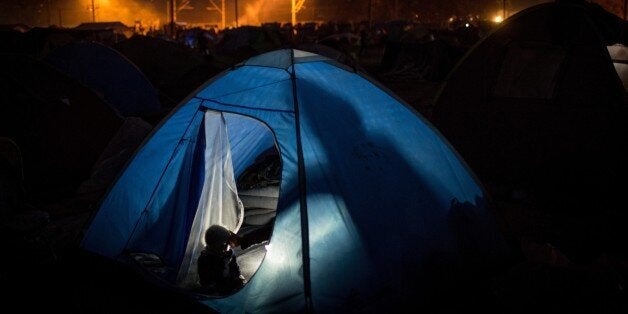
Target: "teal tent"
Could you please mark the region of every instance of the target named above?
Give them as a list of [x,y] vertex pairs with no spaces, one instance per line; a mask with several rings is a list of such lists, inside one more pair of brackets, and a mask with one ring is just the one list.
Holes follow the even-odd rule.
[[[221,224],[239,233],[244,216],[235,179],[269,148],[276,147],[281,159],[281,180],[273,231],[269,242],[260,247],[263,252],[259,267],[243,288],[229,296],[197,296],[199,301],[220,312],[281,312],[371,310],[393,310],[408,305],[416,307],[429,304],[438,293],[459,288],[467,295],[473,295],[477,282],[466,280],[482,274],[504,255],[506,246],[489,211],[485,194],[469,170],[443,137],[421,117],[363,75],[321,56],[297,50],[279,50],[254,57],[206,83],[189,97],[169,116],[140,149],[103,201],[82,242],[83,249],[121,261],[141,253],[159,257],[165,266],[156,276],[181,291],[195,293],[195,260],[203,246],[202,233],[211,224]],[[241,253],[237,261],[245,264],[248,257]]]

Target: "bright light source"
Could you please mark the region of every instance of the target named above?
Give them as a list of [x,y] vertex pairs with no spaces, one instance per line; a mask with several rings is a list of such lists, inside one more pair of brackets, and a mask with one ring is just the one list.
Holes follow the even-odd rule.
[[494,17],[493,21],[496,23],[501,23],[503,21],[503,17],[499,15],[498,15]]
[[277,266],[281,265],[285,262],[286,258],[285,248],[275,246],[270,244],[265,245],[266,253],[265,261],[272,265]]
[[469,23],[466,23],[465,26],[466,27],[468,28],[470,25]]

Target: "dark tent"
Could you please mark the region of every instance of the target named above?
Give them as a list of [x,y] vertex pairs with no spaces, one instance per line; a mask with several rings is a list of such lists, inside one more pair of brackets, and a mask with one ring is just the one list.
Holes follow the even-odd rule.
[[432,32],[419,24],[410,29],[397,41],[391,40],[387,41],[381,63],[382,78],[393,80],[420,79],[432,81],[439,81],[443,80],[463,53],[463,50],[446,42],[440,35]]
[[344,32],[346,33],[333,34],[325,37],[316,42],[319,44],[324,45],[332,48],[354,58],[356,58],[360,48],[360,36],[354,34],[349,32]]
[[219,71],[213,68],[205,61],[201,55],[174,42],[170,42],[162,39],[142,36],[135,36],[112,46],[118,51],[138,66],[160,92],[160,102],[165,107],[173,107],[186,96],[210,77]]
[[238,28],[225,30],[217,44],[214,56],[217,62],[223,67],[231,66],[259,54],[280,48],[283,45],[279,31],[268,26],[261,27],[251,26],[243,26]]
[[0,136],[8,137],[15,141],[21,150],[23,158],[25,186],[27,193],[32,201],[46,203],[58,201],[71,196],[82,181],[89,177],[92,166],[122,123],[122,119],[99,97],[87,88],[46,64],[27,57],[14,55],[3,55],[0,59],[0,65],[3,70],[0,74],[0,84],[2,91],[0,98]]
[[98,36],[101,41],[105,41],[112,44],[128,38],[132,36],[134,32],[133,28],[125,25],[118,21],[114,22],[101,22],[83,23],[72,29],[76,30],[90,33],[94,36]]
[[473,48],[451,73],[436,101],[432,121],[462,155],[496,199],[506,206],[516,204],[554,214],[554,234],[536,234],[558,245],[575,259],[597,257],[601,251],[625,250],[625,244],[618,241],[627,237],[625,225],[627,214],[621,203],[627,168],[625,160],[626,144],[628,139],[627,106],[624,89],[605,46],[620,42],[626,23],[596,5],[580,1],[558,1],[532,7],[506,20],[501,27]]
[[329,46],[321,44],[315,43],[303,43],[297,46],[298,49],[320,55],[350,67],[359,67],[358,63],[350,56]]
[[74,42],[56,49],[49,53],[44,60],[59,70],[101,94],[106,101],[119,113],[123,116],[143,116],[157,114],[161,108],[157,91],[141,71],[130,61],[113,49],[95,42]]
[[41,28],[37,27],[29,30],[27,32],[7,31],[0,32],[0,52],[5,53],[15,53],[26,54],[32,57],[39,58],[56,48],[71,42],[84,35],[79,32],[66,29],[48,28]]

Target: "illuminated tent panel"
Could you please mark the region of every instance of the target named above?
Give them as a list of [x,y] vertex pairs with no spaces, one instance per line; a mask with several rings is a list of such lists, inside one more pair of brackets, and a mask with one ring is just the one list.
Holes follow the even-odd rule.
[[[463,288],[463,274],[482,274],[506,253],[504,243],[487,208],[483,191],[463,162],[440,135],[417,114],[363,76],[322,57],[299,51],[280,50],[254,58],[207,83],[184,101],[143,146],[103,202],[82,243],[84,249],[119,260],[130,251],[150,252],[162,256],[175,271],[187,266],[189,239],[200,231],[190,228],[191,220],[214,209],[198,206],[207,191],[216,193],[214,182],[229,182],[228,175],[208,175],[208,169],[217,165],[237,175],[254,156],[273,145],[277,147],[282,160],[280,191],[273,233],[260,266],[246,286],[234,294],[218,298],[200,297],[201,302],[221,312],[300,312],[311,310],[323,312],[361,309],[388,310],[412,304],[426,304],[445,287]],[[236,214],[230,228],[235,231],[238,227],[237,208],[224,209]],[[259,132],[260,124],[272,133]],[[246,157],[228,159],[228,155]]]

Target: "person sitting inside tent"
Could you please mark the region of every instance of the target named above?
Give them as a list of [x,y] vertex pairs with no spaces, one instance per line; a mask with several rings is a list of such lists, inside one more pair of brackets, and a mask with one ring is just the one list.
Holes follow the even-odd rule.
[[225,228],[219,225],[212,225],[207,230],[205,234],[206,247],[201,253],[198,259],[198,273],[200,278],[200,282],[205,292],[211,294],[228,294],[235,291],[244,285],[244,278],[240,273],[235,254],[231,248],[240,245],[240,239],[237,235]]

